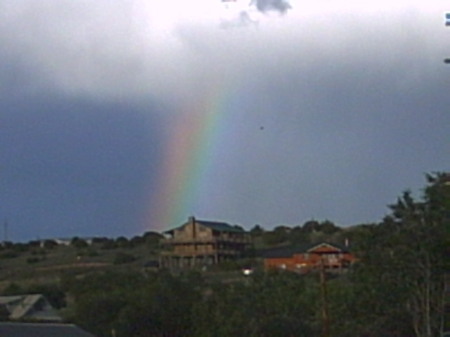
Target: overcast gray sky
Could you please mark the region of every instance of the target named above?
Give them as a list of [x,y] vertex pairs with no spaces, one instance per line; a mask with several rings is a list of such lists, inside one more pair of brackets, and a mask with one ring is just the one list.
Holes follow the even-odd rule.
[[0,5],[0,220],[8,223],[8,239],[23,240],[52,237],[133,235],[177,226],[190,215],[250,227],[260,224],[267,229],[277,225],[300,225],[310,219],[328,219],[342,226],[379,221],[388,211],[387,207],[405,188],[418,192],[425,182],[424,173],[450,170],[450,69],[442,60],[450,55],[450,28],[444,27],[444,14],[450,7],[445,1],[407,1],[291,0],[291,9],[281,15],[282,1],[275,2],[274,10],[263,13],[243,2],[226,6],[218,0],[129,0],[3,0]]

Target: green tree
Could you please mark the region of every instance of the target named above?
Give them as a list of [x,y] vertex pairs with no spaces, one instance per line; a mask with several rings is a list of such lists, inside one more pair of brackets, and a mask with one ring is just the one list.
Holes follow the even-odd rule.
[[53,249],[58,246],[58,244],[55,240],[51,240],[47,239],[49,240],[45,240],[42,245],[44,247],[42,248],[49,249]]
[[117,246],[121,248],[131,248],[131,246],[130,242],[126,237],[122,236],[121,236],[116,239]]
[[159,233],[153,231],[149,231],[144,233],[143,238],[144,238],[146,243],[150,246],[159,246],[159,245],[161,241],[164,237]]
[[65,293],[59,284],[51,283],[46,283],[44,284],[33,284],[29,286],[25,289],[25,293],[30,294],[42,294],[49,302],[54,308],[59,309],[66,307],[66,295]]
[[262,235],[263,243],[268,246],[281,244],[286,242],[288,241],[289,233],[290,229],[288,227],[284,226],[277,226],[271,231],[264,231]]
[[327,235],[333,234],[341,230],[339,227],[338,227],[332,222],[328,220],[326,220],[321,223],[319,228],[321,232],[325,233],[323,234],[329,234]]
[[78,249],[83,248],[89,247],[86,241],[78,237],[73,237],[71,241],[71,246],[72,246]]
[[194,304],[200,301],[197,285],[201,283],[195,278],[182,276],[176,277],[164,272],[144,275],[140,273],[107,272],[87,275],[84,279],[65,279],[65,285],[75,300],[75,304],[71,320],[90,331],[101,337],[110,337],[113,330],[117,337],[142,337],[146,336],[163,337],[183,337],[192,336],[191,310]]
[[305,233],[309,233],[313,232],[321,230],[320,229],[320,224],[318,221],[314,220],[309,220],[303,224],[302,228]]
[[195,306],[193,318],[194,336],[199,337],[215,336],[220,337],[243,336],[255,337],[268,336],[310,337],[315,335],[313,326],[314,322],[316,292],[317,288],[315,283],[311,286],[305,278],[293,273],[286,272],[284,273],[255,274],[244,283],[226,284],[214,284],[202,302]]
[[309,233],[307,233],[299,226],[295,226],[291,231],[289,235],[289,240],[291,244],[305,244],[310,242],[310,237]]
[[264,232],[264,229],[258,224],[257,224],[251,229],[250,229],[249,233],[250,233],[252,237],[257,237],[261,236]]
[[356,267],[352,276],[355,283],[355,292],[362,296],[353,304],[361,309],[370,304],[370,310],[362,314],[361,319],[372,332],[380,336],[390,335],[426,337],[439,336],[442,325],[444,298],[444,282],[446,259],[445,253],[448,241],[448,205],[449,191],[448,186],[442,182],[443,175],[427,175],[427,184],[421,199],[415,200],[409,191],[404,193],[391,208],[391,214],[378,226],[367,227],[365,246],[361,247],[360,262]]
[[137,258],[133,255],[128,253],[122,252],[117,252],[114,257],[113,263],[116,265],[120,264],[124,264],[129,263],[136,261]]

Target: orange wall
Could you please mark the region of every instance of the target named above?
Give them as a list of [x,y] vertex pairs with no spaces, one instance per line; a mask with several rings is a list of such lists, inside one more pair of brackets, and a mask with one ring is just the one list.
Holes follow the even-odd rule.
[[[344,253],[335,248],[326,246],[321,246],[311,251],[304,253],[295,254],[291,257],[275,258],[265,258],[264,263],[265,269],[285,269],[298,271],[312,269],[310,268],[320,266],[322,258],[325,267],[330,267],[339,268],[343,266],[344,262],[346,262],[350,264],[356,260],[354,256],[350,253]],[[326,255],[319,255],[318,253],[325,254]]]

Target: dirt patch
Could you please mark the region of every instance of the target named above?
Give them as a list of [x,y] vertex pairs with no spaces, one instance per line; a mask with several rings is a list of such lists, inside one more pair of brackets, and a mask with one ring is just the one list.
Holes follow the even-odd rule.
[[36,268],[37,271],[60,270],[70,269],[79,268],[97,268],[106,267],[111,265],[111,263],[97,262],[86,262],[84,263],[78,263],[68,264],[43,267]]

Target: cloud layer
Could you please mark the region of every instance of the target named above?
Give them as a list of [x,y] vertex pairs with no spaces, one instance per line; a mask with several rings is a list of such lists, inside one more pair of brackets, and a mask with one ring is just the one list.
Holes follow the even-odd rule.
[[[257,222],[268,226],[281,223],[299,223],[311,217],[328,218],[344,225],[380,219],[390,202],[405,188],[419,188],[424,172],[449,169],[448,137],[450,125],[448,110],[450,80],[442,60],[450,55],[449,32],[443,25],[444,1],[424,4],[418,1],[396,2],[318,1],[297,0],[290,3],[292,8],[283,15],[275,11],[248,13],[257,24],[241,22],[240,10],[226,10],[221,3],[204,0],[181,1],[105,0],[21,0],[0,3],[0,84],[3,115],[0,120],[6,131],[2,133],[0,153],[5,160],[4,182],[5,200],[3,212],[22,226],[21,237],[34,236],[25,229],[32,222],[47,228],[43,235],[70,233],[135,233],[159,224],[139,223],[148,207],[149,194],[158,179],[159,165],[164,159],[164,142],[174,129],[177,118],[188,113],[205,113],[185,109],[205,97],[205,90],[213,83],[230,89],[229,105],[216,138],[219,145],[209,157],[210,168],[203,178],[202,194],[192,205],[192,215],[241,223],[247,227]],[[273,3],[259,2],[261,12]],[[281,11],[282,1],[272,6]],[[95,228],[99,221],[108,225]]]
[[201,89],[195,84],[212,76],[234,77],[237,81],[250,76],[261,77],[266,71],[297,73],[316,67],[322,75],[334,77],[335,70],[356,64],[361,66],[391,68],[411,76],[417,71],[418,59],[429,63],[434,62],[435,53],[443,50],[444,35],[440,26],[439,7],[423,12],[424,7],[410,6],[359,14],[351,5],[341,13],[325,9],[318,13],[311,7],[302,8],[302,2],[297,3],[287,16],[261,17],[259,27],[237,27],[230,29],[221,29],[220,20],[228,10],[213,7],[211,1],[193,0],[179,10],[187,13],[181,15],[175,6],[181,2],[173,0],[162,8],[157,1],[119,1],[112,3],[108,1],[54,1],[46,0],[38,3],[31,1],[4,1],[1,10],[0,37],[2,44],[2,59],[22,73],[24,85],[31,90],[43,87],[69,94],[111,98],[142,98],[192,94]]

